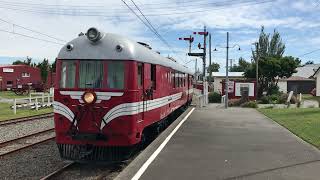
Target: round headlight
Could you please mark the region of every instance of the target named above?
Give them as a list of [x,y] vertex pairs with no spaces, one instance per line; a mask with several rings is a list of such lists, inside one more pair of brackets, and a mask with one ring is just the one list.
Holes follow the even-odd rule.
[[91,92],[86,92],[83,96],[83,101],[88,104],[90,104],[94,102],[95,100],[95,95]]
[[86,32],[87,38],[91,41],[95,42],[97,41],[101,38],[101,34],[98,30],[98,29],[91,27],[93,28],[88,29],[87,34]]

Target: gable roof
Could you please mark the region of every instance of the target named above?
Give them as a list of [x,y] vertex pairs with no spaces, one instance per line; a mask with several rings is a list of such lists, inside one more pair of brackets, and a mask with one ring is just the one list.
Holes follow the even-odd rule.
[[306,78],[314,77],[313,76],[318,69],[320,68],[320,64],[307,64],[309,65],[305,65],[301,67],[296,68],[297,72],[292,74],[292,76]]

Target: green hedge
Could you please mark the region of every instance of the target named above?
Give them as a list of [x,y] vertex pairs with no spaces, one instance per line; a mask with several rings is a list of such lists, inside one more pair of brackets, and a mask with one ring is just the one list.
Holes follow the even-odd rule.
[[221,95],[219,93],[215,92],[210,92],[208,96],[209,102],[210,103],[220,103],[221,101]]

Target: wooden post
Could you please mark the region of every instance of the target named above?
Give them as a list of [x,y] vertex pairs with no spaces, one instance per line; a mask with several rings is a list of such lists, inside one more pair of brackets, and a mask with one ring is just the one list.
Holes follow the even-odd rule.
[[13,106],[14,114],[16,114],[16,107],[17,109],[16,104],[16,99],[15,97]]
[[44,96],[45,96],[43,92],[42,94],[42,104],[44,104],[44,98],[45,100]]
[[48,96],[48,101],[47,103],[49,106],[50,102],[50,93]]
[[35,101],[36,110],[38,111],[38,98],[36,96]]
[[32,102],[31,97],[31,92],[29,92],[29,106]]

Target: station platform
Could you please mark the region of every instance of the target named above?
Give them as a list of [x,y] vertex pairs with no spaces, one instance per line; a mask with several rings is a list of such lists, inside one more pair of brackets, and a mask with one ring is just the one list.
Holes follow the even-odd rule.
[[[221,179],[250,179],[254,180],[261,179],[282,180],[311,179],[318,180],[320,176],[320,151],[314,147],[300,139],[287,130],[270,119],[261,114],[256,109],[236,108],[223,109],[213,105],[209,105],[201,109],[195,109],[192,113],[188,112],[183,113],[186,117],[190,113],[189,118],[181,119],[173,127],[159,137],[160,139],[153,143],[132,162],[129,165],[116,179],[167,180]],[[179,122],[181,126],[176,130]],[[167,140],[166,144],[162,143]]]

